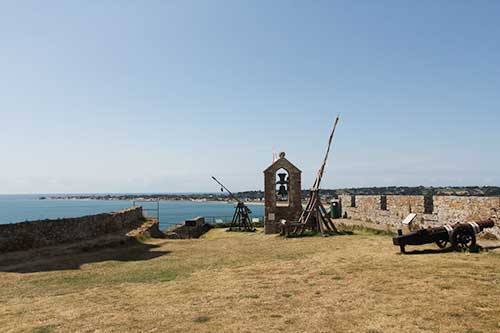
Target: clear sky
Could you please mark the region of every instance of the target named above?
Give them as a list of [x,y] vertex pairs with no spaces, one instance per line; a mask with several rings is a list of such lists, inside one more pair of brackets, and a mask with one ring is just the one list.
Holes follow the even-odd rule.
[[323,188],[400,185],[500,185],[500,1],[429,0],[425,1],[162,1],[1,1],[0,7],[0,193],[154,192],[217,191],[210,177],[214,174],[234,190],[263,189],[263,170],[271,163],[273,146],[303,171],[303,188],[311,186],[324,154],[331,125],[336,114],[342,115],[324,178]]

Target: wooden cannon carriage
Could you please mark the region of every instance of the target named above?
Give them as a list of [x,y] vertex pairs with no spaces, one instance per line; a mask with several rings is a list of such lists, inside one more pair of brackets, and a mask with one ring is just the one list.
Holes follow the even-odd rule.
[[477,234],[487,228],[492,228],[495,224],[494,219],[489,219],[489,220],[477,222],[459,223],[452,225],[445,225],[441,227],[438,227],[423,229],[405,234],[403,234],[401,229],[398,230],[398,235],[393,238],[393,244],[400,247],[401,253],[406,253],[405,246],[408,245],[419,245],[436,243],[439,248],[446,248],[450,243],[454,250],[461,251],[472,251],[476,250],[476,234]]

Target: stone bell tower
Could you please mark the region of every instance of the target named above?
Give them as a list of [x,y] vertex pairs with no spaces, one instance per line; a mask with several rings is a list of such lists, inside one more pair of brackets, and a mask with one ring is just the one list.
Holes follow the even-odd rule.
[[280,221],[284,219],[290,222],[297,222],[302,211],[301,196],[301,171],[284,157],[286,153],[282,152],[277,160],[270,166],[264,170],[265,212],[264,225],[266,234],[276,233],[280,232]]

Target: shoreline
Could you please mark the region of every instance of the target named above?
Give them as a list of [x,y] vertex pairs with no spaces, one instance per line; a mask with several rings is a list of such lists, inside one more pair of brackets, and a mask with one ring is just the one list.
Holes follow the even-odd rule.
[[[152,202],[183,202],[198,203],[202,203],[217,204],[215,203],[224,204],[235,204],[237,201],[208,200],[188,199],[160,199],[156,200],[148,199],[142,199],[138,198],[134,199],[127,199],[111,198],[107,199],[103,198],[48,198],[42,199],[38,198],[33,200],[46,201],[109,201],[111,202],[116,201],[125,202],[123,201]],[[242,201],[246,204],[253,205],[264,205],[264,201]]]

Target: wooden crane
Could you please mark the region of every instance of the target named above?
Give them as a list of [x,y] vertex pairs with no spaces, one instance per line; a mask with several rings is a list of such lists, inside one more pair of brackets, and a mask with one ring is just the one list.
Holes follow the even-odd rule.
[[322,164],[317,173],[317,176],[313,185],[310,191],[309,199],[305,209],[302,212],[298,222],[296,223],[285,223],[282,227],[281,234],[286,236],[293,235],[302,235],[306,229],[318,232],[318,231],[325,235],[338,232],[332,220],[321,203],[320,196],[320,186],[328,158],[334,133],[340,118],[337,116],[335,120],[329,137],[327,150]]

